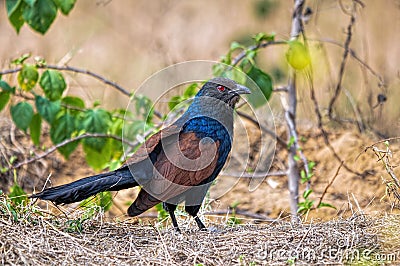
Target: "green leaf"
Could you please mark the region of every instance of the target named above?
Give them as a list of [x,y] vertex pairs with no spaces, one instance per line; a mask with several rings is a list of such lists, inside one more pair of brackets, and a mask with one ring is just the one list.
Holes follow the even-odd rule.
[[57,7],[52,0],[37,0],[33,6],[26,6],[23,11],[23,17],[30,27],[39,33],[43,34],[47,31],[54,20],[57,14]]
[[[109,171],[113,171],[116,170],[122,166],[122,164],[120,160],[112,160],[109,164]],[[115,157],[114,155],[113,157]]]
[[277,34],[273,33],[267,35],[266,33],[260,32],[261,33],[257,33],[253,38],[256,43],[256,44],[260,44],[263,41],[271,42],[275,40],[275,35]]
[[89,166],[96,170],[101,170],[108,166],[112,154],[106,138],[101,139],[105,141],[103,146],[101,150],[99,150],[92,148],[92,146],[84,142],[83,145],[83,149],[85,153],[85,159]]
[[245,47],[239,43],[235,41],[233,41],[230,46],[230,50],[231,52],[237,49],[244,49]]
[[110,191],[104,191],[106,192],[101,192],[98,194],[99,198],[99,200],[98,204],[104,211],[108,211],[111,207],[113,202],[113,197]]
[[48,98],[52,101],[59,100],[61,97],[66,87],[66,84],[63,76],[59,71],[51,70],[46,70],[42,75],[39,82],[47,98]]
[[70,11],[71,11],[75,4],[76,0],[55,0],[56,5],[60,8],[61,12],[65,15],[68,15]]
[[29,127],[31,138],[33,142],[36,146],[39,146],[40,144],[41,124],[42,122],[41,116],[38,113],[33,116],[33,117]]
[[295,143],[295,139],[294,136],[291,136],[287,145],[287,149],[289,150],[294,144]]
[[19,185],[15,183],[10,189],[9,197],[14,204],[18,206],[19,205],[26,205],[28,201],[28,198],[25,192]]
[[10,93],[5,91],[1,91],[3,92],[0,92],[0,113],[7,104],[10,98]]
[[52,124],[58,112],[60,111],[61,105],[60,101],[50,101],[46,98],[40,96],[36,96],[35,99],[36,108],[38,112],[45,120],[51,124]]
[[81,108],[85,108],[85,104],[83,100],[81,98],[72,96],[67,96],[63,98],[62,97],[61,102],[64,104],[70,106]]
[[20,86],[22,90],[27,91],[29,91],[36,85],[39,75],[36,67],[32,65],[26,64],[24,64],[21,71],[19,73],[17,78]]
[[28,6],[33,7],[37,0],[24,0],[24,1]]
[[313,168],[314,168],[316,164],[314,161],[310,161],[308,164],[308,168],[311,172]]
[[[304,170],[301,170],[300,174],[301,178],[302,179],[306,179],[306,174]],[[296,161],[297,161],[297,160],[296,159]]]
[[135,107],[136,113],[137,115],[141,115],[143,119],[147,119],[149,121],[151,120],[153,103],[152,103],[151,99],[146,96],[142,95],[138,95],[136,96],[135,97]]
[[0,89],[1,87],[4,92],[8,92],[15,93],[15,87],[11,87],[8,83],[2,80],[0,80]]
[[171,97],[168,103],[168,106],[170,110],[172,110],[183,100],[181,96],[178,95],[176,96]]
[[18,34],[25,21],[23,18],[22,13],[24,9],[25,5],[25,3],[21,0],[6,0],[6,6],[8,18],[10,22],[15,29]]
[[246,76],[242,71],[232,68],[227,70],[221,74],[221,77],[225,77],[233,80],[240,84],[244,84],[246,81]]
[[297,211],[297,213],[301,213],[307,210],[308,209],[304,206],[300,206]]
[[186,89],[183,94],[184,97],[186,98],[190,98],[196,95],[197,91],[198,84],[196,83],[194,83],[192,84],[186,88]]
[[12,120],[13,120],[17,127],[25,131],[29,126],[33,117],[34,114],[32,106],[29,103],[25,102],[21,102],[11,107],[10,111],[11,111]]
[[[99,109],[92,109],[85,111],[82,123],[81,124],[81,128],[87,132],[92,133],[106,133],[111,122],[111,118],[110,114],[106,111],[102,109],[98,108]],[[105,145],[106,139],[102,138],[87,138],[83,140],[83,144],[99,152],[103,149],[104,145]]]
[[76,116],[80,115],[81,113],[85,111],[85,104],[83,100],[81,98],[72,96],[67,96],[61,99],[61,103],[63,107],[63,110],[68,110],[66,111],[73,115]]
[[12,64],[19,65],[23,64],[25,61],[26,60],[29,58],[30,58],[31,54],[30,53],[26,53],[24,54],[18,58],[14,59],[12,62]]
[[169,215],[167,211],[163,208],[163,204],[162,203],[158,203],[155,207],[158,213],[158,221],[162,221],[166,219]]
[[[54,144],[58,144],[65,140],[70,139],[73,133],[77,130],[76,121],[75,117],[67,113],[56,118],[51,126],[50,133],[50,137]],[[57,149],[67,160],[70,155],[76,148],[80,141],[75,141],[61,147]]]
[[[89,198],[85,200],[80,203],[80,207],[82,207],[90,209],[95,206],[101,207],[103,211],[108,211],[111,207],[113,202],[113,198],[111,192],[109,191],[104,191],[106,192],[101,192],[97,194],[94,198]],[[92,217],[94,213],[93,214],[89,214],[89,217]]]
[[272,94],[273,89],[273,85],[272,78],[268,74],[264,72],[260,69],[254,66],[253,65],[247,73],[248,76],[257,84],[265,98],[260,97],[255,94],[249,94],[248,97],[249,102],[255,107],[259,107],[265,104],[270,98]]
[[328,203],[321,202],[318,206],[318,208],[326,207],[336,209],[336,207]]
[[308,189],[304,191],[303,196],[304,199],[307,199],[308,197],[313,191],[312,189]]

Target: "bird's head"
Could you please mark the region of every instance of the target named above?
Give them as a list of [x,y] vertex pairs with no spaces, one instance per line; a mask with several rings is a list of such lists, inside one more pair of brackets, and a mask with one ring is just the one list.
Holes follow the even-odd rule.
[[250,90],[246,87],[237,83],[234,81],[227,78],[219,77],[208,80],[201,89],[197,94],[196,97],[211,97],[224,102],[232,108],[234,108],[236,104],[239,100],[241,94],[251,94]]

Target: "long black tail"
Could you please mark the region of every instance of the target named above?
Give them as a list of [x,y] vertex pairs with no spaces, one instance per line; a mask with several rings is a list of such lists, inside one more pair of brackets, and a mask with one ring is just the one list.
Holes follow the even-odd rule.
[[47,189],[39,193],[29,196],[32,198],[39,198],[45,200],[49,200],[57,204],[66,203],[64,204],[80,201],[85,199],[100,192],[107,191],[116,191],[137,186],[138,184],[133,177],[128,167],[124,167],[117,170],[110,172],[88,177],[81,179],[71,183]]

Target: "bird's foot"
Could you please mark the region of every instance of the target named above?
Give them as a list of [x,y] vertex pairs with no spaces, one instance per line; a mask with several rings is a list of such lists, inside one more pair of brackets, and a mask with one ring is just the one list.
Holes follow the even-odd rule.
[[206,231],[212,233],[219,233],[222,231],[217,228],[218,227],[211,226],[210,227],[202,229],[201,231]]
[[182,234],[182,233],[179,227],[174,227],[174,230],[176,234]]

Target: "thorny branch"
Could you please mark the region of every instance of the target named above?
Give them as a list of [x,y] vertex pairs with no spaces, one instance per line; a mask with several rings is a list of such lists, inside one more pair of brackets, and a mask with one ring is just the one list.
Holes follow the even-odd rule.
[[[392,157],[392,152],[389,148],[388,142],[391,140],[396,140],[400,139],[400,137],[395,137],[393,138],[385,139],[377,142],[365,148],[364,152],[365,152],[370,149],[372,149],[372,150],[377,157],[379,162],[380,161],[381,161],[386,171],[389,175],[393,181],[393,182],[388,181],[386,180],[382,177],[383,180],[386,185],[387,188],[385,196],[388,195],[390,196],[390,193],[393,193],[397,199],[398,200],[400,200],[400,181],[398,177],[396,175],[393,170],[394,167],[391,165],[390,160],[391,155]],[[383,142],[387,142],[386,149],[384,150],[380,150],[376,145]]]
[[366,152],[370,149],[372,149],[375,154],[378,158],[378,160],[383,162],[382,163],[384,164],[386,170],[395,182],[398,188],[400,188],[400,182],[396,175],[395,174],[392,169],[393,168],[390,163],[389,157],[391,154],[391,152],[388,146],[387,147],[385,151],[380,150],[375,146],[378,144],[391,141],[394,140],[399,140],[400,138],[400,137],[391,137],[393,138],[389,138],[382,140],[378,141],[369,146],[365,148],[364,152]]

